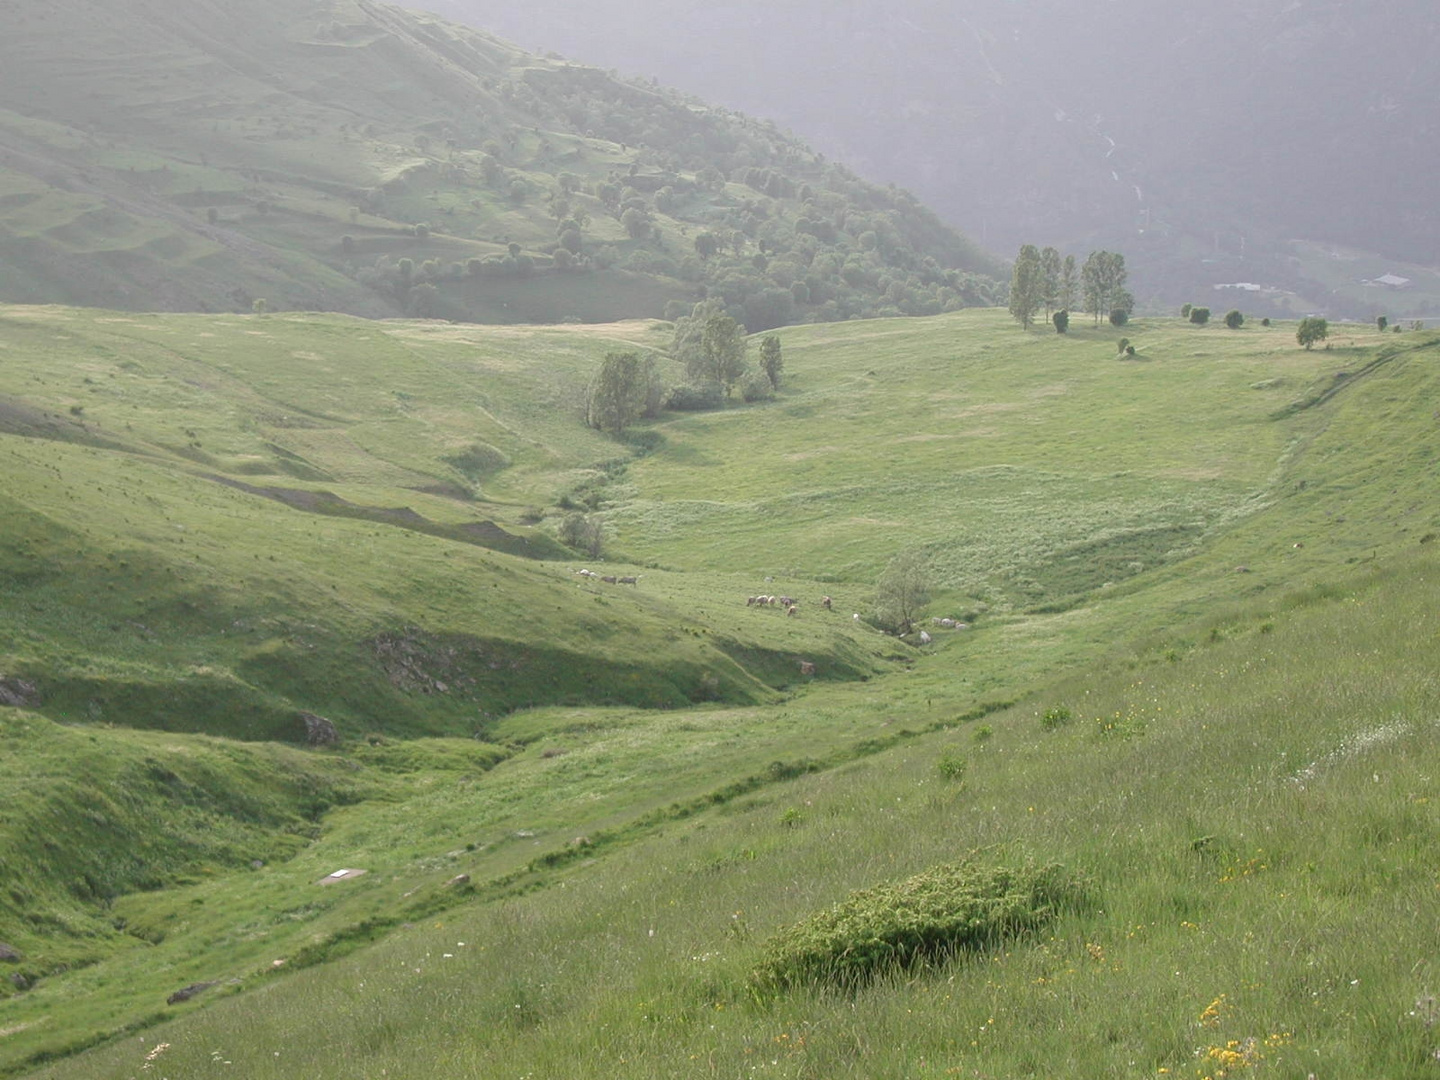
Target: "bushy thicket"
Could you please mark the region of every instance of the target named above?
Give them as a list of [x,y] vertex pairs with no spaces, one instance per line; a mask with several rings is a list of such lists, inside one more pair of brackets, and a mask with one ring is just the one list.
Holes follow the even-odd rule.
[[955,864],[938,866],[903,881],[857,891],[833,907],[780,931],[766,943],[763,957],[750,976],[751,987],[761,993],[772,993],[799,986],[824,984],[852,988],[887,970],[993,947],[1000,942],[1043,926],[1064,910],[1085,905],[1089,890],[1083,879],[1057,864],[990,862],[978,857]]

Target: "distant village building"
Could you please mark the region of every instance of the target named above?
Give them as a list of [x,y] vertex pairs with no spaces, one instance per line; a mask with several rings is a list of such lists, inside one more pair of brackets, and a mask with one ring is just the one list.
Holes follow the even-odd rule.
[[1365,281],[1364,285],[1379,286],[1394,289],[1404,289],[1410,287],[1411,279],[1387,273],[1372,280]]
[[1217,291],[1231,289],[1256,293],[1264,292],[1264,286],[1255,283],[1243,282],[1235,283],[1217,284],[1212,287]]

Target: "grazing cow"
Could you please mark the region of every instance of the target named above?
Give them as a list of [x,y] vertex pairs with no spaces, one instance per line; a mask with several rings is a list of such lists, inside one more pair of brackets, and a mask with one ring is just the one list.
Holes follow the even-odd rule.
[[751,596],[747,598],[746,603],[747,607],[755,607],[760,598],[755,596]]
[[832,598],[827,595],[822,597],[821,602],[821,606],[826,610],[833,610],[832,605]]
[[618,584],[623,584],[635,586],[638,585],[638,575],[636,576],[622,576],[617,579]]
[[612,575],[607,575],[599,577],[603,583],[610,584],[616,584],[618,580],[616,576]]
[[952,629],[956,627],[956,620],[947,617],[939,619],[939,624],[943,627]]
[[798,605],[794,604],[787,605],[786,612],[787,616],[796,616],[798,613]]
[[777,598],[773,595],[768,595],[765,599],[766,604],[771,607],[776,606],[777,602]]
[[854,613],[852,616],[853,621],[857,624],[861,622],[861,617],[858,613]]
[[576,571],[577,574],[584,577],[596,577],[596,574],[588,569],[583,568]]
[[814,676],[816,669],[816,665],[811,661],[799,660],[799,666],[800,672],[802,676]]
[[788,596],[779,596],[779,602],[780,606],[789,607],[795,603],[794,599]]
[[919,637],[920,643],[923,645],[927,645],[931,643],[932,639],[928,632],[921,630]]

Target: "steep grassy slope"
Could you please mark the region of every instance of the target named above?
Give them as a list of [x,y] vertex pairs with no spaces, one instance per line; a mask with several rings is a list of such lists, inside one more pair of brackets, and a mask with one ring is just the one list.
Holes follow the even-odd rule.
[[[1288,326],[1235,332],[1156,321],[1127,328],[1143,359],[1117,361],[1113,330],[1023,334],[999,312],[785,331],[787,384],[775,402],[658,420],[626,447],[582,427],[573,396],[607,348],[660,336],[647,326],[501,330],[314,317],[143,317],[10,308],[0,322],[6,521],[0,674],[34,681],[41,701],[0,718],[16,761],[0,800],[27,808],[0,831],[0,863],[26,880],[0,897],[0,937],[23,954],[13,971],[34,987],[0,1001],[0,1066],[11,1071],[168,1015],[165,996],[191,983],[215,982],[198,1000],[245,995],[161,1036],[178,1058],[218,1050],[257,1075],[387,1069],[666,1075],[715,1053],[721,1071],[768,1046],[778,1075],[902,1072],[971,1060],[947,1032],[1010,1009],[1001,1074],[1063,1045],[1035,1040],[1034,985],[1071,978],[1046,1030],[1097,1032],[1118,980],[1138,971],[1121,1013],[1167,1018],[1082,1045],[1095,1074],[1123,1055],[1177,1070],[1207,1002],[1225,992],[1272,1035],[1312,986],[1292,964],[1350,965],[1363,920],[1386,921],[1395,957],[1419,940],[1396,914],[1431,849],[1425,719],[1433,712],[1434,587],[1436,339],[1366,335],[1306,354]],[[1105,902],[987,967],[876,987],[864,1022],[825,994],[750,1006],[742,978],[768,931],[861,886],[991,842],[1015,843],[1093,874]],[[891,553],[920,548],[940,591],[925,615],[973,614],[972,626],[917,649],[854,621]],[[475,544],[554,544],[530,522],[585,492],[642,578],[636,589],[579,582],[573,566]],[[1372,1050],[1339,1002],[1304,1029],[1308,1053],[1396,1061],[1393,1043]],[[1246,967],[1184,994],[1153,972],[1199,969],[1198,926],[1220,952],[1286,973],[1258,978]],[[341,746],[312,752],[189,734],[303,738],[302,709],[337,720]],[[297,997],[335,992],[335,1043],[296,1034]],[[1326,931],[1298,953],[1284,936],[1245,941],[1275,907]],[[1282,779],[1311,765],[1339,777],[1320,809]],[[1376,1017],[1414,976],[1364,970]],[[139,1067],[131,1041],[65,1074]],[[799,617],[745,607],[748,593],[800,595]],[[1356,874],[1357,844],[1372,858],[1341,919],[1333,897]],[[955,1024],[912,1026],[901,1018],[940,1006]],[[669,705],[716,697],[727,703],[659,712],[604,704]],[[359,983],[382,988],[388,1020],[371,1010]],[[968,757],[963,785],[935,765]],[[813,1049],[780,1057],[782,1031]],[[487,741],[409,738],[480,731]],[[1063,705],[1071,723],[1038,723]]]
[[[154,1054],[171,1076],[231,1065],[254,1077],[493,1074],[652,1077],[760,1072],[774,1076],[1085,1075],[1234,1076],[1253,1066],[1278,1075],[1426,1076],[1437,1041],[1432,1027],[1434,863],[1440,852],[1434,729],[1437,563],[1418,547],[1382,570],[1231,613],[1246,625],[1173,661],[1118,652],[1113,667],[1052,687],[1033,704],[935,734],[845,769],[787,782],[733,807],[679,822],[634,848],[548,876],[548,888],[430,918],[355,956],[285,978],[252,977],[249,991],[35,1076],[72,1078],[126,1075]],[[771,1002],[752,999],[745,980],[770,933],[861,888],[993,846],[1060,861],[1093,877],[1095,901],[1033,937],[889,978],[854,993],[803,987]],[[1048,730],[1040,715],[1065,707],[1073,719]],[[937,667],[921,678],[940,694],[946,677]],[[962,781],[939,764],[968,760]]]
[[[980,298],[972,271],[996,272],[997,265],[903,193],[866,185],[776,129],[592,69],[527,54],[485,34],[362,0],[201,2],[178,13],[139,2],[23,2],[8,10],[0,63],[0,300],[58,302],[138,310],[249,311],[257,298],[274,308],[345,311],[365,316],[406,313],[501,323],[589,321],[660,315],[668,303],[693,303],[702,281],[724,293],[755,329],[806,318],[840,318],[881,307],[938,311]],[[695,239],[714,232],[720,252],[697,255]],[[754,264],[767,251],[773,268]]]
[[[469,335],[440,326],[383,327],[344,319],[151,319],[34,309],[9,311],[0,325],[6,484],[4,671],[40,681],[51,715],[253,738],[295,738],[297,709],[322,713],[350,731],[472,734],[497,712],[555,701],[675,706],[695,699],[765,699],[770,691],[730,656],[751,655],[769,683],[792,681],[795,665],[771,660],[805,648],[835,657],[834,671],[860,673],[873,665],[851,628],[784,634],[776,623],[718,628],[662,589],[583,585],[569,567],[537,561],[571,556],[548,535],[516,520],[624,450],[581,425],[574,408],[598,356],[616,339],[570,332]],[[643,326],[614,329],[644,342]]]

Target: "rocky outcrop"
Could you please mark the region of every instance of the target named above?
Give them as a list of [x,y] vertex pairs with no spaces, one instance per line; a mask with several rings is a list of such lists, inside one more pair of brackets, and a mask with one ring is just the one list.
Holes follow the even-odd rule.
[[167,1004],[172,1005],[189,1000],[205,990],[217,984],[212,982],[200,982],[191,984],[171,994],[167,999]]
[[329,747],[338,744],[339,740],[338,730],[333,722],[325,718],[312,713],[302,712],[301,717],[305,725],[307,746],[316,747]]
[[0,676],[0,706],[31,709],[38,707],[40,703],[40,697],[37,687],[29,681],[16,677]]

